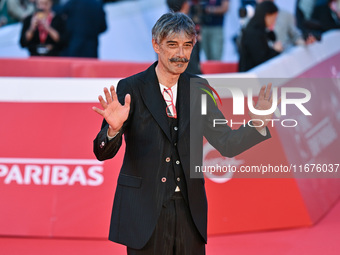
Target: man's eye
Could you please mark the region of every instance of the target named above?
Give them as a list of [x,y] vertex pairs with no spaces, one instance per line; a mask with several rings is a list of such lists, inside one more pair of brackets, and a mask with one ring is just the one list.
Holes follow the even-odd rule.
[[176,47],[176,45],[174,44],[169,44],[168,46],[172,48]]

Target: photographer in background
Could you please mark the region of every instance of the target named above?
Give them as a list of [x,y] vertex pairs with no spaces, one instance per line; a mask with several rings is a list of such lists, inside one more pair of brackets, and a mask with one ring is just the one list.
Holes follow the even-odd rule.
[[53,4],[53,0],[36,0],[36,7],[37,9],[36,13],[26,18],[23,22],[23,26],[21,34],[20,43],[22,47],[27,47],[29,51],[31,56],[59,56],[59,53],[62,48],[64,39],[63,38],[65,27],[64,21],[61,16],[57,15],[53,12],[51,10]]

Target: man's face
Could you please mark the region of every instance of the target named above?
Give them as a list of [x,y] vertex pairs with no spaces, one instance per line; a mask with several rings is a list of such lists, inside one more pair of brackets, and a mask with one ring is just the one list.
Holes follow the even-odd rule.
[[157,43],[154,39],[152,41],[154,49],[158,56],[159,64],[158,62],[159,67],[163,69],[167,72],[173,74],[181,74],[186,70],[195,41],[194,38],[188,37],[186,33],[182,31],[182,32],[174,34],[165,38],[161,42]]

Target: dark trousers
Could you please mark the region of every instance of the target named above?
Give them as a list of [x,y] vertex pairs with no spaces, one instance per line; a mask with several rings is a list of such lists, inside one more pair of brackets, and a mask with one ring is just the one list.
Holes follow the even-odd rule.
[[188,206],[185,201],[180,192],[175,192],[171,199],[163,207],[155,229],[151,237],[146,246],[139,250],[134,249],[127,247],[127,254],[130,255],[205,255],[205,244],[192,219]]

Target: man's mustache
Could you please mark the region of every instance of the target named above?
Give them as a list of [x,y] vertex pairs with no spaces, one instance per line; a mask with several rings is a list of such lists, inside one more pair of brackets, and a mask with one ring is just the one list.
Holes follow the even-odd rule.
[[176,58],[172,58],[171,57],[170,62],[181,62],[185,63],[189,62],[189,59],[185,58],[181,58],[175,57]]

